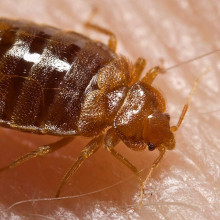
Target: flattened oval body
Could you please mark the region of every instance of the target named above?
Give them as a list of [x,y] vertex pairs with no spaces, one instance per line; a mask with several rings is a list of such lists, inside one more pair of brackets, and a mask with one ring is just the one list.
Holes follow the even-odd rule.
[[[4,19],[0,19],[0,126],[19,129],[27,132],[65,136],[70,135],[95,136],[81,152],[77,160],[63,178],[56,194],[58,198],[63,186],[73,173],[80,167],[84,160],[89,158],[104,144],[105,148],[117,159],[129,168],[139,178],[141,189],[140,198],[142,202],[145,184],[168,150],[172,150],[175,146],[174,132],[178,130],[186,114],[195,86],[182,110],[178,123],[174,126],[170,126],[170,116],[165,112],[166,108],[165,101],[161,93],[153,87],[152,83],[162,69],[158,67],[151,68],[141,80],[140,76],[147,62],[142,58],[138,58],[135,64],[130,63],[126,58],[115,53],[117,41],[113,33],[98,26],[88,23],[90,27],[110,36],[108,46],[73,32],[65,32],[53,27],[40,25],[24,21],[16,21]],[[159,149],[159,155],[154,162],[145,180],[143,182],[136,167],[114,149],[120,140],[133,150],[140,151],[147,149],[151,150]],[[40,147],[17,159],[8,166],[0,168],[0,172],[18,165],[34,157],[42,156],[59,149],[72,141],[73,137],[65,137],[54,143]],[[108,131],[102,131],[108,127]]]
[[41,134],[64,135],[73,135],[78,133],[77,125],[79,118],[82,105],[87,95],[87,93],[97,89],[97,81],[98,75],[102,68],[114,59],[116,54],[103,44],[99,42],[95,42],[84,36],[74,32],[66,32],[53,27],[43,25],[39,25],[25,21],[19,21],[4,19],[0,19],[0,124],[1,126],[14,128],[29,132]]

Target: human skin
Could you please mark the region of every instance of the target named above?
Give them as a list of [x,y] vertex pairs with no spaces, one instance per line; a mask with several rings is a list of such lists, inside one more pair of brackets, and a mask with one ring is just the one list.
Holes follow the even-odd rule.
[[[48,200],[44,198],[53,198],[62,177],[76,159],[88,140],[81,137],[62,149],[49,155],[31,160],[13,169],[0,173],[0,219],[7,219],[17,217],[31,219],[49,218],[62,219],[189,219],[218,219],[220,215],[220,152],[219,148],[220,144],[220,103],[219,99],[220,81],[219,52],[193,62],[179,66],[158,77],[153,85],[161,91],[167,102],[167,111],[171,116],[171,124],[176,125],[182,108],[186,101],[194,82],[200,74],[207,72],[201,80],[190,104],[190,108],[180,128],[176,133],[176,148],[172,151],[168,151],[149,181],[146,185],[142,209],[138,208],[138,200],[139,190],[138,181],[130,171],[102,148],[79,169],[71,178],[62,191],[61,196],[71,196],[57,200]],[[63,29],[75,30],[93,38],[106,42],[107,37],[84,28],[83,23],[89,16],[91,11],[95,6],[98,10],[93,22],[113,31],[118,38],[118,52],[128,57],[133,63],[140,55],[148,60],[148,68],[160,64],[160,58],[164,59],[164,68],[176,65],[205,53],[220,48],[219,31],[218,27],[220,3],[215,0],[195,2],[185,0],[178,1],[114,0],[94,1],[48,0],[10,1],[0,0],[0,13],[1,17],[22,18],[59,27]],[[18,157],[42,145],[57,141],[59,137],[33,135],[7,129],[0,129],[0,168]],[[135,152],[130,150],[121,142],[116,149],[130,160],[140,170],[145,169],[141,174],[144,178],[149,168],[156,157],[158,152]],[[27,200],[34,200],[20,203],[7,210],[14,203]]]

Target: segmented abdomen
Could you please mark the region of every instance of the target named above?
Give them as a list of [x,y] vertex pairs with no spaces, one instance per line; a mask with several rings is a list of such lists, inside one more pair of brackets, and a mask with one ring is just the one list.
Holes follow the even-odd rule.
[[1,126],[18,128],[28,132],[39,133],[45,133],[59,135],[69,135],[77,133],[77,123],[82,105],[87,93],[97,88],[97,75],[100,69],[110,62],[114,57],[114,53],[109,50],[105,45],[93,41],[79,34],[72,32],[65,32],[49,26],[38,25],[24,21],[17,21],[5,19],[0,19],[0,122]]

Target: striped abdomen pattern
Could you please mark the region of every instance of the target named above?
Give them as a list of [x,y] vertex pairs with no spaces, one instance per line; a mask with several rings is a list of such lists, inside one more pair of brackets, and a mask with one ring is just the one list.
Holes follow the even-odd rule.
[[84,100],[88,91],[94,91],[97,87],[97,75],[102,68],[114,58],[114,53],[108,49],[105,45],[93,41],[77,33],[71,32],[65,32],[53,27],[40,25],[24,21],[19,21],[4,19],[0,19],[0,122],[1,126],[17,128],[36,133],[44,133],[61,135],[70,134],[77,134],[77,123]]

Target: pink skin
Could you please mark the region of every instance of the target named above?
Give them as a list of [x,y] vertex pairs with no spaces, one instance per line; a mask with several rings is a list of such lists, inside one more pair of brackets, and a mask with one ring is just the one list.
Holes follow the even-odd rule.
[[[50,198],[54,196],[60,180],[66,171],[77,157],[80,151],[88,140],[80,138],[59,151],[47,156],[34,159],[16,168],[0,174],[0,219],[7,219],[18,215],[22,218],[35,219],[42,217],[50,217],[68,219],[72,218],[99,219],[103,217],[111,219],[146,219],[146,215],[153,219],[218,219],[220,215],[219,207],[220,193],[220,153],[219,149],[220,143],[219,131],[220,119],[219,114],[220,110],[219,93],[220,88],[219,61],[219,54],[217,53],[171,70],[156,79],[154,85],[161,90],[166,98],[168,107],[167,112],[171,113],[171,124],[175,125],[195,79],[209,68],[208,72],[201,80],[191,103],[189,111],[181,127],[176,135],[177,146],[173,151],[169,151],[146,185],[146,193],[143,203],[142,209],[138,209],[138,181],[129,170],[117,161],[106,151],[102,148],[90,159],[84,164],[63,189],[61,196],[82,195],[67,199],[21,203],[8,210],[6,208],[18,201],[43,198]],[[214,0],[204,1],[194,4],[187,0],[176,3],[168,1],[125,0],[121,1],[99,1],[43,0],[28,0],[12,1],[1,0],[0,15],[15,18],[22,18],[63,28],[76,30],[97,39],[106,40],[103,36],[83,28],[82,24],[88,17],[92,7],[98,7],[98,13],[94,19],[95,23],[107,27],[116,33],[118,40],[118,52],[124,54],[133,61],[139,56],[145,57],[148,61],[148,68],[159,64],[159,59],[163,57],[165,67],[169,67],[220,47],[219,32],[219,17],[218,10],[220,3]],[[8,129],[0,129],[0,167],[4,166],[17,157],[44,144],[51,143],[59,138],[26,134]],[[121,144],[116,148],[131,161],[138,169],[149,168],[158,152],[132,152],[125,145]],[[147,170],[145,169],[141,175],[146,176]]]

